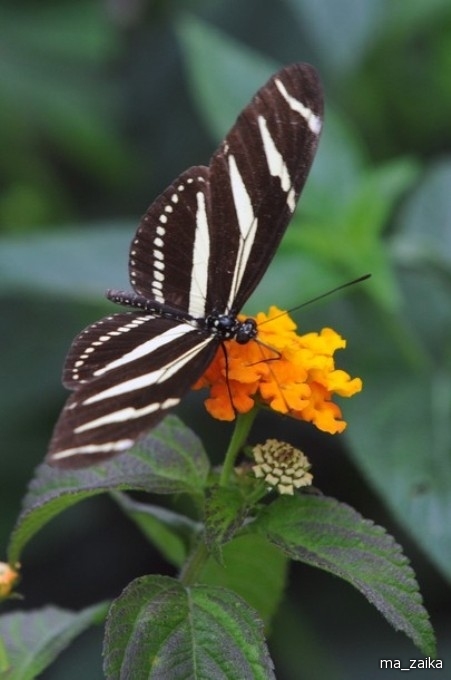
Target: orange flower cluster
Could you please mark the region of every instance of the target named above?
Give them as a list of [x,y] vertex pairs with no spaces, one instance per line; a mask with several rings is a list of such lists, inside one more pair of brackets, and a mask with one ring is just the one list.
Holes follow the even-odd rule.
[[296,325],[288,314],[272,305],[268,314],[260,313],[255,317],[258,330],[257,340],[243,345],[229,340],[226,346],[227,360],[223,348],[219,348],[213,361],[192,389],[210,387],[210,395],[205,402],[208,412],[214,417],[221,420],[233,420],[236,413],[245,413],[251,410],[256,403],[266,405],[278,412],[314,423],[319,429],[333,434],[344,430],[346,426],[339,407],[331,401],[333,394],[348,398],[362,389],[362,381],[358,378],[351,379],[346,371],[335,369],[333,356],[335,351],[346,346],[346,341],[333,330],[325,327],[320,333],[296,334]]

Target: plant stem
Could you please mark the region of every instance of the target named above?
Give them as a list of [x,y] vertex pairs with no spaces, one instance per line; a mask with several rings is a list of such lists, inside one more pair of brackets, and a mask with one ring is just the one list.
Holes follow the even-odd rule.
[[183,585],[188,586],[198,581],[198,578],[209,556],[209,553],[206,545],[203,539],[201,539],[185,563],[179,575],[179,579]]
[[[254,408],[248,413],[237,416],[235,427],[226,453],[222,470],[219,482],[219,486],[227,486],[231,476],[237,456],[249,433],[258,410],[258,408]],[[209,556],[209,552],[207,547],[203,538],[201,538],[187,560],[182,568],[178,579],[186,586],[196,583]]]
[[235,427],[226,453],[222,470],[219,482],[219,486],[227,486],[238,454],[249,433],[258,410],[257,408],[254,408],[246,414],[239,414],[237,417]]

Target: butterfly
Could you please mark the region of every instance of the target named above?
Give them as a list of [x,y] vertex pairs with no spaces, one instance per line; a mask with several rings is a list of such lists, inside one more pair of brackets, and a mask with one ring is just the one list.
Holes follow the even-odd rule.
[[185,171],[151,204],[141,221],[131,244],[129,256],[129,274],[132,292],[109,290],[106,297],[130,310],[112,314],[89,326],[76,337],[70,348],[63,371],[63,384],[73,392],[61,413],[54,430],[47,457],[49,463],[63,467],[75,468],[93,464],[130,448],[141,435],[155,425],[176,405],[209,365],[220,345],[233,338],[240,343],[250,342],[258,335],[254,319],[237,320],[237,315],[263,276],[292,216],[315,155],[322,124],[323,103],[321,86],[314,67],[302,63],[287,66],[276,74],[257,92],[213,155],[208,166],[194,166]]

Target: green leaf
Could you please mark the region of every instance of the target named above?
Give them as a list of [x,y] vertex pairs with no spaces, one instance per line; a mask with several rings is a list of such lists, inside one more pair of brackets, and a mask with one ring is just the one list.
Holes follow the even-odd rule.
[[327,223],[331,219],[335,222],[352,199],[368,163],[366,149],[355,134],[355,130],[332,108],[328,107],[327,116],[321,135],[318,150],[299,205],[300,212],[308,218],[314,218],[322,220]]
[[334,0],[317,0],[313,2],[307,3],[302,0],[287,0],[298,20],[300,26],[308,35],[325,64],[336,74],[341,75],[354,68],[361,63],[365,55],[372,46],[384,24],[384,20],[387,15],[386,3],[382,2],[375,3],[371,0],[341,0],[339,4]]
[[205,530],[206,542],[208,549],[216,555],[220,560],[221,549],[223,544],[228,542],[242,525],[247,515],[247,508],[244,502],[242,494],[238,488],[227,488],[217,486],[209,489],[205,506]]
[[0,635],[3,639],[7,651],[9,668],[1,677],[10,680],[32,680],[45,670],[72,641],[77,636],[92,625],[100,623],[104,618],[107,612],[107,604],[101,603],[77,612],[72,612],[55,607],[48,606],[39,610],[32,610],[25,612],[14,612],[0,616]]
[[[340,216],[344,231],[349,237],[354,245],[366,247],[373,242],[375,237],[379,236],[386,227],[399,201],[418,178],[420,169],[418,163],[409,158],[399,158],[362,173],[359,189],[349,202],[348,211]],[[356,244],[353,237],[359,238]]]
[[354,372],[364,378],[364,388],[362,394],[346,403],[347,439],[352,444],[351,453],[354,459],[395,517],[435,564],[447,580],[451,579],[451,534],[449,530],[451,511],[451,366],[450,355],[451,325],[450,286],[451,204],[450,200],[451,162],[434,165],[425,175],[416,190],[406,201],[397,221],[397,231],[390,240],[391,258],[399,264],[397,278],[403,292],[402,313],[393,316],[378,315],[374,307],[362,308],[352,336],[353,347],[358,348],[352,359]]
[[[367,377],[360,405],[349,403],[346,407],[347,418],[351,424],[346,436],[352,445],[352,455],[395,516],[435,563],[446,579],[451,577],[451,537],[448,520],[451,515],[451,461],[450,457],[451,437],[450,415],[451,411],[451,369],[442,365],[428,371],[416,370],[400,365],[400,358],[395,354],[383,365],[384,369]],[[424,296],[424,290],[412,288],[412,298],[423,318],[423,324],[435,307],[432,296]],[[439,342],[443,344],[443,335]]]
[[434,656],[435,650],[434,634],[420,595],[414,573],[400,547],[384,529],[363,518],[353,509],[330,498],[306,495],[299,495],[291,498],[281,498],[269,506],[257,520],[257,527],[267,538],[292,558],[322,569],[342,578],[352,584],[371,602],[396,629],[404,632],[427,655]]
[[392,312],[400,309],[402,297],[394,274],[391,254],[380,237],[381,233],[387,225],[395,207],[401,196],[412,184],[418,174],[418,165],[407,159],[400,159],[373,170],[362,169],[358,177],[354,179],[353,188],[345,200],[331,204],[330,201],[320,201],[313,219],[303,220],[302,229],[288,231],[287,241],[295,248],[306,252],[323,263],[328,263],[352,279],[369,272],[374,276],[365,289],[382,309]]
[[397,231],[392,240],[393,251],[399,262],[405,266],[432,264],[438,265],[451,274],[451,204],[450,197],[451,175],[451,161],[447,160],[436,164],[427,171],[416,191],[405,204],[399,218]]
[[34,235],[20,238],[4,238],[0,240],[0,288],[2,292],[21,291],[33,291],[34,296],[37,292],[69,297],[94,297],[99,300],[106,289],[111,287],[113,280],[116,287],[128,287],[126,259],[123,254],[128,251],[129,243],[133,230],[115,228],[111,226],[97,224],[87,226],[83,230]]
[[161,678],[181,679],[192,678],[235,680],[254,680],[274,678],[271,661],[264,641],[261,622],[254,611],[240,597],[222,588],[199,585],[185,589],[181,583],[167,577],[145,576],[133,581],[113,604],[108,615],[104,647],[104,671],[108,680],[131,678],[135,680],[147,680]]
[[285,555],[260,535],[248,533],[233,539],[222,548],[222,561],[221,565],[214,557],[210,557],[199,577],[199,582],[211,585],[224,587],[236,593],[245,599],[251,606],[257,610],[267,628],[283,596],[287,574],[288,561]]
[[5,677],[1,675],[7,671],[10,666],[10,662],[6,648],[5,644],[1,635],[0,636],[0,677]]
[[43,464],[37,468],[36,475],[24,500],[23,508],[11,538],[8,554],[12,564],[20,560],[21,552],[32,536],[52,518],[67,508],[84,499],[100,493],[130,489],[163,494],[181,493],[198,494],[202,492],[209,472],[209,461],[198,438],[174,416],[169,417],[129,451],[102,464],[81,470],[62,470]]
[[187,15],[177,23],[177,32],[184,55],[184,61],[187,66],[189,83],[193,94],[193,100],[199,108],[215,139],[221,139],[226,133],[237,116],[258,88],[262,86],[279,67],[277,63],[265,57],[210,25]]
[[179,569],[186,558],[194,537],[201,531],[201,525],[185,516],[159,506],[138,502],[131,499],[126,495],[121,493],[114,493],[113,497],[125,512],[138,526],[144,534],[160,551],[168,561]]
[[[113,57],[116,50],[118,32],[113,22],[107,22],[100,8],[82,0],[77,6],[58,6],[52,7],[44,5],[30,7],[26,9],[2,7],[1,14],[1,27],[6,37],[24,52],[39,56],[46,65],[56,60],[72,64],[77,63],[87,68],[100,67]],[[63,76],[63,71],[58,70],[58,76]],[[30,24],[25,23],[28,17]],[[21,65],[31,67],[27,63]]]
[[24,173],[34,173],[35,149],[43,138],[86,171],[117,185],[118,177],[124,176],[127,165],[119,136],[114,133],[115,122],[113,116],[113,92],[104,71],[113,53],[119,46],[119,34],[113,22],[105,21],[100,8],[89,2],[79,2],[76,7],[29,7],[19,13],[2,7],[0,19],[0,39],[3,46],[0,117],[12,122],[6,128],[0,127],[0,142],[4,142],[17,153],[12,167],[22,166]]

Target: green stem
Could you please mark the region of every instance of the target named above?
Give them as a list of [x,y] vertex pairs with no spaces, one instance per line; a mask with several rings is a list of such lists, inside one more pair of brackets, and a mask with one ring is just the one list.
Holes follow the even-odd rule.
[[179,576],[179,580],[186,586],[189,586],[197,582],[204,566],[209,556],[209,553],[206,545],[203,539],[201,539],[187,560],[182,569]]
[[249,508],[259,503],[259,501],[270,493],[271,493],[271,489],[268,486],[264,481],[260,479],[253,492],[246,496],[246,501]]
[[[237,416],[235,427],[226,453],[222,470],[219,482],[219,486],[227,486],[235,464],[236,458],[243,444],[246,440],[258,410],[258,408],[254,408],[249,413]],[[202,537],[182,568],[179,577],[180,581],[186,586],[190,585],[197,582],[207,560],[209,556],[208,549]]]
[[251,411],[246,414],[239,414],[236,419],[235,428],[226,453],[222,470],[219,482],[219,486],[227,486],[235,464],[236,458],[242,446],[246,440],[258,410],[255,406]]

